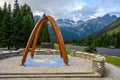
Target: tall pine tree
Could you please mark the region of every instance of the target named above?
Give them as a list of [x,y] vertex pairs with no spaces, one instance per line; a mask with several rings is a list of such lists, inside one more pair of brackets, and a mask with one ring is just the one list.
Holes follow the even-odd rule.
[[2,24],[1,23],[3,19],[3,12],[1,6],[0,9],[0,47],[2,47],[1,43],[2,45]]
[[[45,22],[42,28],[41,38],[41,42],[45,42],[46,44],[46,42],[50,43],[51,41],[49,35],[48,26],[47,22]],[[45,14],[42,16],[45,17],[47,15]]]
[[92,53],[96,51],[96,49],[94,41],[94,36],[93,35],[89,35],[86,39],[85,41],[86,45],[87,46],[89,46],[83,50],[87,51],[85,52],[92,52]]
[[15,48],[18,49],[19,49],[23,42],[23,36],[22,38],[23,34],[23,29],[24,31],[23,26],[22,21],[23,23],[22,19],[22,15],[21,14],[19,5],[18,0],[15,0],[15,2],[13,12],[13,16],[12,20],[13,30],[14,30],[12,36]]
[[2,19],[3,15],[2,17],[2,8],[0,6],[0,26],[1,28],[1,23]]
[[12,42],[12,38],[10,34],[12,34],[12,15],[11,8],[11,4],[9,4],[8,7],[8,23],[7,21],[8,25],[7,27],[8,27],[7,35],[8,33],[7,41],[8,51],[10,48],[10,46],[11,48],[13,43]]
[[0,47],[8,47],[8,49],[11,47],[15,47],[17,49],[21,47],[25,47],[26,44],[30,34],[34,26],[34,21],[32,12],[30,6],[29,6],[26,4],[21,7],[19,7],[19,5],[18,0],[15,0],[14,8],[15,9],[11,10],[11,6],[9,3],[8,7],[6,3],[5,2],[3,9],[0,7]]
[[22,38],[24,39],[23,42],[23,46],[25,46],[29,37],[32,30],[34,26],[34,21],[32,12],[30,7],[26,4],[22,6],[21,9],[21,13],[23,17],[22,16],[23,26],[23,32],[24,30]]
[[3,13],[3,18],[1,24],[1,31],[2,29],[1,33],[2,31],[1,36],[1,43],[3,44],[0,44],[4,47],[6,47],[7,46],[9,50],[10,44],[10,35],[11,27],[10,29],[11,23],[10,25],[11,21],[11,16],[10,11],[11,9],[10,4],[8,8],[7,7],[6,1],[4,4]]

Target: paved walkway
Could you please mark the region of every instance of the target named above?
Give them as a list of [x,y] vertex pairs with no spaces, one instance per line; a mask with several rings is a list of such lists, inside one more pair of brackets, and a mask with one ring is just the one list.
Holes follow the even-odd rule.
[[[65,79],[74,80],[120,80],[120,68],[117,67],[110,64],[106,63],[107,72],[107,76],[103,78],[39,78],[41,79],[37,78],[8,78],[10,79],[6,78],[0,78],[0,80],[67,80]],[[0,60],[0,72],[6,72],[13,71],[15,70],[16,72],[20,72],[22,71],[18,71],[27,67],[18,66],[21,68],[18,68],[18,70],[15,69],[17,69],[16,66],[14,65],[19,65],[21,58],[22,57],[13,57],[15,58],[10,58],[2,60]],[[77,58],[72,57],[68,59],[70,59],[70,65],[74,65],[73,64],[76,66],[67,66],[65,70],[64,68],[65,71],[67,68],[67,71],[71,71],[71,70],[68,69],[72,68],[72,71],[76,71],[81,70],[83,71],[86,70],[90,71],[92,69],[86,67],[91,65],[87,65],[87,62],[82,62],[84,61],[80,62],[79,63],[81,64],[80,67],[77,62],[76,64],[75,62],[83,60],[81,58],[81,60]],[[33,68],[29,67],[26,68],[30,68],[26,71],[28,72],[32,72],[30,71],[34,72],[31,70],[37,70],[39,69],[34,69],[38,67]],[[54,69],[56,70],[57,70],[56,66]],[[41,68],[43,69],[47,69],[49,68]],[[52,69],[52,68],[50,68],[50,70],[55,71],[53,70]],[[76,68],[78,65],[79,67],[80,68]],[[60,69],[58,72],[61,71]],[[63,70],[61,67],[62,71],[63,71]],[[16,63],[13,62],[15,61]],[[24,71],[22,70],[23,73]],[[6,63],[6,67],[5,65]],[[77,61],[74,61],[75,60]],[[86,65],[88,66],[85,66]],[[84,67],[81,67],[82,66]],[[10,69],[12,70],[9,70]]]
[[[53,67],[47,66],[37,66],[31,67],[33,66],[27,66],[25,67],[20,65],[21,63],[21,58],[23,57],[16,57],[8,58],[1,60],[0,61],[0,73],[12,73],[10,72],[15,73],[52,73],[50,72],[57,73],[72,72],[92,72],[92,61],[85,59],[83,59],[75,57],[69,56],[69,66],[65,65],[66,66],[58,66],[60,67],[52,66]],[[49,56],[45,55],[36,56],[38,55],[34,56],[37,57],[60,57],[60,55],[47,55]]]

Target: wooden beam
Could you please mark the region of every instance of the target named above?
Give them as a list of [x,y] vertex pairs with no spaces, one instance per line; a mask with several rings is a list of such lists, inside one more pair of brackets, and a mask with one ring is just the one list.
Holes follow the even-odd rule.
[[32,52],[31,53],[31,57],[33,57],[35,52],[36,45],[38,40],[39,34],[40,33],[44,23],[47,21],[49,21],[51,24],[55,32],[58,43],[59,48],[60,50],[60,54],[66,64],[68,64],[68,57],[66,51],[66,50],[62,36],[58,26],[57,25],[54,19],[50,16],[46,16],[44,17],[40,20],[38,22],[34,28],[31,34],[31,36],[30,36],[25,49],[22,59],[22,65],[24,65],[24,63],[26,60],[28,53],[28,51],[32,43],[33,40]]

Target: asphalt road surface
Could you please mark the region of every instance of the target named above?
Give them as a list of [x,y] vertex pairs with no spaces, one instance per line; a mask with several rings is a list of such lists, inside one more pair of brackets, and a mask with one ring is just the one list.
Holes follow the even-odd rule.
[[[97,52],[104,54],[111,55],[112,56],[116,56],[120,57],[120,49],[116,49],[104,48],[97,47]],[[86,48],[85,46],[67,46],[68,49],[73,50],[82,50]]]

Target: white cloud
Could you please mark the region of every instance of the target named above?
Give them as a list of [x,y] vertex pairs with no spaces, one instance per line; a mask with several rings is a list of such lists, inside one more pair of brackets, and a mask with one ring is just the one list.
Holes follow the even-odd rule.
[[[97,16],[102,16],[108,13],[113,14],[119,15],[120,17],[120,0],[105,0],[107,1],[103,0],[19,0],[20,5],[25,3],[29,5],[30,7],[31,5],[31,8],[34,14],[41,15],[45,12],[45,13],[54,17],[57,19],[58,18],[67,18],[75,20],[80,20],[78,19],[86,20],[92,18],[99,17]],[[15,1],[15,0],[0,0],[0,6],[4,6],[3,5],[5,1],[8,3],[10,2],[13,5]]]
[[95,13],[96,14],[98,8],[96,7],[92,7],[84,6],[80,9],[78,9],[71,12],[76,15],[76,19],[79,20],[81,19],[84,20],[92,18],[92,15],[93,17]]
[[7,0],[8,1],[5,0],[0,0],[0,7],[4,7],[3,6],[5,2],[6,1],[8,3],[6,4],[11,3],[13,4],[13,0]]

